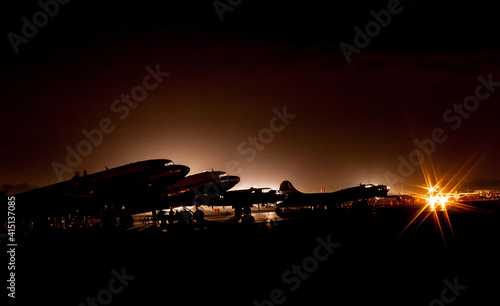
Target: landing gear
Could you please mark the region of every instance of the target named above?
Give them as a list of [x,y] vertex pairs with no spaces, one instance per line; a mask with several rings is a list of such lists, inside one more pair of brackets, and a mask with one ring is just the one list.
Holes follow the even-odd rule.
[[241,206],[232,206],[234,209],[235,217],[234,215],[233,221],[237,222],[241,219],[241,222],[251,222],[255,221],[255,219],[251,214],[251,209],[252,205],[248,206],[243,206],[239,205]]
[[249,206],[245,206],[243,210],[243,214],[246,216],[251,215],[251,207]]
[[128,211],[124,210],[122,210],[119,214],[119,219],[120,225],[121,225],[127,228],[133,226],[134,220],[132,216]]
[[251,215],[251,207],[253,206],[246,206],[244,207],[243,208],[243,218],[242,216],[241,220],[243,223],[247,223],[254,222],[255,220],[254,216]]
[[241,217],[242,215],[246,216],[251,215],[251,207],[253,206],[233,206],[234,210],[235,216],[237,216]]
[[[171,217],[169,220],[169,224],[174,226],[174,228],[183,229],[192,229],[193,226],[198,227],[202,225],[204,221],[204,217],[205,215],[203,211],[197,208],[194,212],[185,207],[184,206],[183,210],[171,211]],[[173,214],[172,216],[172,212],[174,212]]]
[[193,218],[198,224],[198,222],[200,223],[204,221],[204,215],[205,215],[203,211],[198,209],[196,209],[196,210],[193,214]]
[[106,204],[103,209],[101,211],[101,223],[104,229],[111,229],[115,227],[116,223],[116,215],[114,212],[112,207],[108,207]]
[[183,211],[177,211],[175,214],[176,219],[177,223],[181,224],[185,226],[190,224],[193,218],[193,214],[188,210],[185,207]]

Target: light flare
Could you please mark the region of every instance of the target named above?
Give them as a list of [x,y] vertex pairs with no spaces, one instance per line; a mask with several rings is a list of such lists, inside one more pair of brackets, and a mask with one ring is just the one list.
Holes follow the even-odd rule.
[[418,198],[421,202],[425,203],[418,211],[399,234],[398,237],[402,235],[411,225],[419,220],[418,224],[412,230],[416,229],[431,215],[433,215],[435,223],[438,227],[444,243],[447,248],[444,229],[448,229],[454,241],[455,238],[453,230],[448,213],[450,208],[472,211],[479,211],[486,212],[486,210],[459,202],[457,188],[480,162],[485,157],[486,153],[481,154],[477,153],[471,156],[460,168],[457,172],[453,173],[449,171],[442,177],[438,177],[432,161],[429,156],[427,163],[430,167],[426,168],[424,164],[424,160],[420,159],[421,170],[425,181],[425,187],[419,186],[413,186],[425,189],[426,193]]

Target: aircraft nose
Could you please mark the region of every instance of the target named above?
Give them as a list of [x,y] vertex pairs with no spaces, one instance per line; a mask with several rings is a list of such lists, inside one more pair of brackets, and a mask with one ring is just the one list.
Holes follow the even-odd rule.
[[188,166],[180,165],[176,165],[172,166],[174,171],[178,172],[184,176],[185,176],[190,172],[190,168]]
[[226,190],[228,190],[232,188],[237,184],[239,183],[240,179],[240,177],[236,176],[226,176],[224,180],[224,182]]
[[236,183],[240,182],[240,177],[238,176],[229,176],[231,182],[235,182]]
[[186,176],[190,171],[190,168],[187,166],[183,166],[183,168],[182,172],[185,173]]

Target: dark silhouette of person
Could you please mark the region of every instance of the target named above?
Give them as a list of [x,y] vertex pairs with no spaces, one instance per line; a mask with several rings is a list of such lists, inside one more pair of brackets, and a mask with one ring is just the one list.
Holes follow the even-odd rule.
[[168,220],[169,224],[175,223],[174,222],[176,218],[175,213],[175,212],[171,207],[171,209],[169,213]]
[[161,209],[159,213],[158,216],[159,214],[160,225],[161,227],[165,227],[166,225],[166,219],[165,212],[162,210]]
[[152,215],[153,225],[155,225],[156,227],[157,223],[157,215],[156,210],[154,210],[152,211]]

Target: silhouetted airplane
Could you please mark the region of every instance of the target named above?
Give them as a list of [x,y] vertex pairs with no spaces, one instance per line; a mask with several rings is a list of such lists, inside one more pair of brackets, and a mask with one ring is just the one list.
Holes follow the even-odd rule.
[[[275,203],[284,198],[276,191],[269,188],[258,188],[252,187],[248,189],[229,191],[228,190],[235,186],[241,179],[236,176],[229,176],[225,172],[215,171],[192,175],[185,178],[173,185],[168,187],[165,195],[166,199],[166,203],[163,208],[171,207],[170,216],[166,217],[161,211],[160,219],[165,220],[174,221],[179,220],[177,212],[173,212],[171,208],[182,206],[195,206],[196,210],[192,212],[185,207],[180,221],[187,221],[194,218],[197,221],[201,221],[204,217],[204,212],[198,209],[199,205],[213,206],[231,206],[235,211],[235,216],[238,217],[251,215],[251,207],[255,204],[260,204]],[[249,222],[252,218],[246,218]],[[157,214],[154,210],[152,214]]]
[[209,200],[217,198],[228,190],[235,186],[241,179],[237,176],[231,176],[224,172],[220,171],[206,171],[201,173],[185,177],[179,181],[172,185],[167,187],[165,194],[171,202],[189,205],[200,205],[202,204],[209,205]]
[[173,184],[167,187],[164,194],[165,201],[157,208],[160,209],[171,208],[171,215],[173,214],[172,210],[174,207],[195,205],[196,211],[192,214],[197,221],[203,219],[204,215],[203,211],[197,209],[201,205],[213,206],[213,203],[225,195],[227,191],[236,185],[241,179],[237,176],[231,176],[224,172],[220,171],[204,171],[204,172],[189,176],[188,176]]
[[288,181],[283,181],[280,185],[280,191],[284,194],[285,198],[283,202],[278,205],[277,209],[277,213],[281,212],[285,209],[292,207],[313,206],[313,207],[333,209],[341,207],[343,203],[367,200],[367,199],[375,197],[386,197],[390,187],[384,185],[366,184],[362,184],[358,186],[345,189],[330,193],[303,193],[299,191]]
[[103,215],[103,207],[106,215],[112,219],[117,212],[126,217],[122,219],[130,221],[131,213],[149,211],[156,206],[166,187],[170,186],[183,178],[190,171],[189,167],[181,165],[175,165],[171,160],[163,159],[156,159],[137,162],[95,173],[81,176],[76,175],[70,180],[14,195],[16,199],[16,213],[25,220],[38,219],[42,225],[47,222],[47,216],[62,215],[78,212],[80,214],[101,215],[102,219],[107,219]]
[[222,199],[215,205],[224,206],[231,206],[235,211],[235,216],[241,216],[242,214],[246,216],[251,214],[251,207],[255,204],[259,205],[263,204],[274,203],[284,200],[284,196],[278,193],[279,192],[270,188],[258,188],[252,187],[248,189],[230,191],[226,193]]

